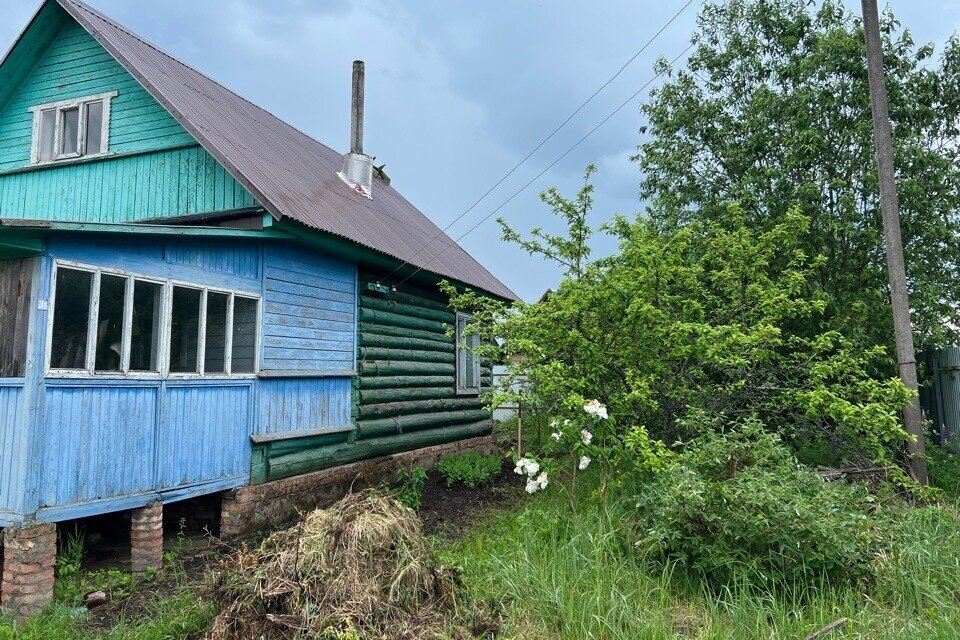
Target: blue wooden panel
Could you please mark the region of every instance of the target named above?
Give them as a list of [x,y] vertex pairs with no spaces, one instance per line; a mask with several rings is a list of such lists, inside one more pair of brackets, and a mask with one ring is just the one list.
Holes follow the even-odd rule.
[[163,401],[161,428],[159,434],[159,489],[164,490],[234,477],[246,477],[249,473],[250,443],[253,389],[253,381],[225,386],[227,382],[176,383],[168,381]]
[[14,516],[20,512],[25,480],[25,466],[27,462],[27,443],[26,420],[24,401],[24,381],[2,380],[0,384],[0,527],[3,520]]
[[355,363],[356,318],[356,265],[287,245],[271,244],[264,247],[263,276],[263,370],[334,371],[353,370]]
[[261,380],[259,395],[259,433],[263,435],[305,431],[338,431],[351,425],[351,378],[342,377],[338,378],[291,379]]
[[0,136],[6,143],[0,147],[0,170],[25,165],[29,163],[32,128],[32,115],[28,109],[33,106],[112,91],[119,92],[112,102],[110,150],[115,153],[161,148],[192,143],[193,139],[160,104],[156,102],[132,76],[77,23],[70,21],[57,35],[32,71],[26,76],[0,113]]
[[117,380],[95,384],[47,383],[43,397],[41,460],[30,461],[41,466],[42,476],[38,489],[40,506],[66,505],[146,492],[153,489],[158,390],[156,385],[122,383]]
[[[17,87],[0,87],[0,175],[0,217],[116,222],[255,207],[255,199],[220,166],[173,117],[86,32],[69,18],[50,21],[50,27],[22,44],[26,47],[47,47],[43,54],[13,56],[13,60],[39,57],[30,71],[13,74]],[[109,151],[112,157],[79,163],[70,163],[19,171],[29,166],[32,138],[33,115],[29,110],[32,106],[114,91],[118,93],[111,101]],[[50,40],[49,44],[36,40],[41,37]]]
[[154,151],[146,154],[121,156],[81,163],[52,166],[0,176],[0,211],[5,218],[35,219],[87,222],[123,222],[256,207],[256,201],[208,154],[198,145],[182,148]]
[[101,241],[81,240],[75,235],[65,235],[50,240],[49,253],[53,258],[74,261],[104,268],[114,268],[139,274],[178,280],[201,285],[239,290],[259,294],[261,289],[259,276],[260,244],[247,241],[206,241],[199,243],[195,241],[176,239],[165,241],[140,241],[127,239],[105,238]]

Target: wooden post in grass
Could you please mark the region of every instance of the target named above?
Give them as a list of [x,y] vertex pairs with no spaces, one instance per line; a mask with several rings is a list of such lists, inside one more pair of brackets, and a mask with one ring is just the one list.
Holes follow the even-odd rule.
[[[898,367],[901,380],[915,395],[918,390],[915,355],[897,196],[893,159],[892,134],[886,93],[878,12],[876,0],[862,0],[867,63],[882,213]],[[912,437],[907,441],[908,465],[911,475],[922,485],[928,484],[922,416],[918,396],[914,396],[902,412],[907,433]]]

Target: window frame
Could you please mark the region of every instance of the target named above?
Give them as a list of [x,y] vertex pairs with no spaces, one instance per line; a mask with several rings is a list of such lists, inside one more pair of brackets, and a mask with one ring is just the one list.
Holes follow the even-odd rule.
[[[461,363],[464,364],[463,371],[465,375],[465,363],[462,363],[465,351],[471,348],[461,341],[464,337],[461,330],[461,321],[465,321],[465,326],[475,322],[475,316],[457,311],[455,318],[455,346],[456,350],[455,373],[455,387],[457,395],[479,395],[482,389],[481,370],[480,358],[474,352],[474,362],[473,366],[475,374],[476,386],[472,387],[463,386],[465,381],[461,378]],[[466,338],[475,338],[479,347],[479,335],[473,334]]]
[[[193,282],[142,274],[135,272],[107,267],[100,267],[68,260],[54,260],[47,314],[46,341],[44,352],[44,369],[46,378],[83,378],[153,380],[247,379],[256,378],[260,371],[263,305],[261,296],[255,293],[222,287],[201,285]],[[83,369],[64,369],[51,366],[51,359],[58,275],[61,268],[92,273],[90,307],[88,311],[87,347]],[[95,371],[96,359],[97,326],[99,319],[100,285],[103,274],[126,278],[121,349],[120,371]],[[158,332],[157,371],[130,371],[134,288],[136,280],[162,286]],[[196,372],[170,372],[173,291],[175,286],[201,291],[200,317],[198,324],[198,359]],[[209,292],[228,295],[225,365],[226,373],[205,374],[206,304]],[[257,304],[254,351],[254,372],[232,373],[233,306],[236,298],[252,299]]]
[[[30,164],[36,166],[55,164],[109,155],[109,132],[111,105],[112,99],[119,94],[115,91],[33,106],[28,109],[33,115],[31,154]],[[103,106],[101,120],[101,150],[96,153],[86,153],[86,136],[87,104],[101,102]],[[78,109],[77,153],[62,154],[62,133],[63,112],[74,108]],[[55,110],[54,127],[54,156],[48,160],[41,160],[41,129],[42,113]]]

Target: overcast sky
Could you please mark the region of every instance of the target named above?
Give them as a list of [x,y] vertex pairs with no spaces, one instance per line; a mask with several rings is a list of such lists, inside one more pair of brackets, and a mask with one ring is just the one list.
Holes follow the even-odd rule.
[[[87,0],[93,6],[252,101],[341,152],[348,146],[351,61],[365,59],[367,73],[365,150],[385,164],[395,187],[443,228],[502,177],[623,64],[684,4],[685,0],[574,2],[566,0],[496,0],[485,2],[450,0],[269,0]],[[572,195],[579,188],[585,165],[598,164],[596,207],[592,221],[598,224],[616,213],[634,214],[643,207],[636,197],[640,174],[629,158],[640,141],[638,98],[490,219],[460,241],[468,251],[523,298],[532,300],[558,281],[558,270],[500,241],[495,218],[501,214],[520,230],[549,225],[549,213],[537,196],[550,185]],[[696,0],[629,68],[519,170],[448,232],[456,239],[532,179],[652,77],[652,63],[660,56],[673,58],[687,47],[701,0]],[[940,44],[960,26],[960,3],[955,0],[894,0],[891,8],[918,41]],[[5,51],[39,5],[37,0],[0,0],[0,50]],[[610,243],[598,242],[601,253]],[[859,13],[857,1],[847,5]]]

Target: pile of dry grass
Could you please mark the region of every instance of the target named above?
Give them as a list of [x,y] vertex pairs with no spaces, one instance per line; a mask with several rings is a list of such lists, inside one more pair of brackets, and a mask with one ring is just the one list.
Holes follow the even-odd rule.
[[242,550],[226,560],[212,584],[212,595],[223,607],[210,632],[211,640],[313,638],[421,639],[450,636],[452,620],[458,586],[455,573],[434,563],[417,514],[387,495],[372,490],[350,495],[328,509],[311,512],[297,525],[269,536],[257,550]]

